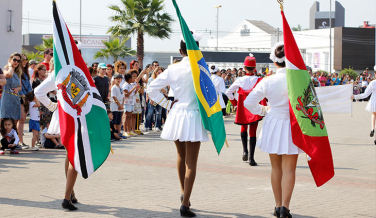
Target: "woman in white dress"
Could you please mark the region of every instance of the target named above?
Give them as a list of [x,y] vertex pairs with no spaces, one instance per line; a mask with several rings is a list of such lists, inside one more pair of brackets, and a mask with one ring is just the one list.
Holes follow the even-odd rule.
[[[60,134],[59,120],[57,103],[52,102],[47,96],[49,92],[57,89],[55,82],[55,72],[51,72],[47,78],[34,90],[35,95],[40,102],[44,105],[46,105],[47,109],[53,112],[52,118],[47,133],[52,134]],[[75,196],[74,190],[73,190],[76,180],[77,176],[77,172],[69,162],[67,153],[65,163],[66,185],[65,193],[64,198],[62,204],[62,208],[70,210],[77,210],[77,207],[72,204],[78,202]]]
[[[370,137],[372,137],[376,134],[374,134],[375,130],[376,110],[376,81],[374,80],[370,82],[370,83],[362,94],[356,95],[353,96],[352,99],[358,100],[367,98],[370,94],[371,96],[371,97],[367,105],[365,110],[371,112],[372,112],[371,122],[372,124],[372,129],[370,135]],[[374,141],[374,142],[376,146],[376,137]]]
[[[181,188],[181,205],[180,210],[181,216],[190,217],[196,216],[189,208],[189,202],[195,178],[198,158],[201,142],[208,141],[208,137],[207,132],[204,128],[202,123],[193,83],[192,73],[185,42],[181,40],[180,47],[180,52],[183,57],[182,61],[176,64],[170,65],[163,73],[159,75],[157,79],[153,80],[148,87],[147,92],[150,99],[170,111],[161,134],[161,138],[173,141],[176,146],[178,155],[177,160],[177,167]],[[173,91],[175,100],[171,102],[159,91],[166,86],[170,86]],[[198,45],[198,40],[195,41]]]
[[[277,68],[276,74],[265,78],[260,82],[256,86],[248,96],[244,102],[244,106],[253,114],[257,114],[265,117],[261,133],[257,142],[257,146],[263,151],[269,153],[272,168],[271,177],[271,182],[276,203],[274,215],[278,217],[291,217],[289,210],[290,202],[295,183],[295,176],[296,166],[298,158],[298,154],[303,152],[292,141],[291,129],[289,113],[289,104],[286,75],[284,47],[283,43],[277,43],[272,50],[270,57]],[[269,106],[262,106],[258,102],[267,97]]]

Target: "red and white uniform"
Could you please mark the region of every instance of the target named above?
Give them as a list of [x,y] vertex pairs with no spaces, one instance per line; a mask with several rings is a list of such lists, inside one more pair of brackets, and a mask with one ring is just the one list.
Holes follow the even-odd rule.
[[[246,125],[254,123],[260,121],[263,117],[261,116],[252,114],[251,112],[244,107],[244,101],[247,97],[249,94],[254,88],[254,87],[263,79],[256,76],[251,76],[247,75],[237,79],[228,89],[225,94],[226,94],[231,102],[234,106],[237,106],[237,111],[235,121],[236,124],[242,125]],[[237,89],[238,91],[238,100],[236,100],[233,94]],[[266,106],[266,98],[259,103]]]

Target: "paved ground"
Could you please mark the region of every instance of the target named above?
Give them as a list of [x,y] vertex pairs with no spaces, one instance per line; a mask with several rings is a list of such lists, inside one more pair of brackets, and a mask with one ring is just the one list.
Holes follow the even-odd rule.
[[[0,217],[179,217],[180,193],[175,161],[176,152],[172,142],[161,140],[156,132],[148,135],[113,144],[115,154],[110,156],[106,163],[87,180],[78,177],[75,189],[79,202],[77,212],[65,212],[60,205],[65,185],[65,181],[63,164],[66,152],[59,150],[21,151],[19,155],[0,155],[0,180],[2,184],[0,191]],[[291,210],[294,217],[375,217],[376,209],[376,146],[369,136],[370,126],[370,113],[363,111],[367,103],[355,103],[354,108],[354,116],[325,114],[325,117],[333,151],[336,175],[329,183],[320,188],[316,187],[307,165],[305,155],[300,155],[297,170],[297,181],[291,204]],[[258,218],[271,217],[274,203],[270,182],[270,165],[267,154],[257,150],[256,157],[259,166],[251,167],[241,160],[241,148],[238,125],[233,124],[233,117],[225,120],[230,148],[224,148],[220,156],[216,155],[214,147],[211,142],[202,145],[196,182],[191,200],[193,210],[201,217],[231,217]],[[30,142],[30,134],[26,132],[26,142]]]

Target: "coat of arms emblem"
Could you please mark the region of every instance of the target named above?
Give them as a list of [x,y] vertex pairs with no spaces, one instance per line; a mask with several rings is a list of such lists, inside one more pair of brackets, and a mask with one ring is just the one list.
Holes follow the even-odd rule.
[[58,89],[62,90],[62,95],[64,99],[70,106],[76,110],[77,110],[77,115],[81,115],[82,109],[81,109],[87,100],[90,95],[89,90],[90,90],[89,85],[86,81],[85,77],[73,68],[72,67],[71,71],[61,84],[58,85]]
[[299,104],[296,105],[296,109],[303,112],[304,116],[301,117],[303,118],[310,119],[313,127],[317,127],[316,126],[317,123],[319,125],[321,129],[323,129],[325,125],[323,118],[323,116],[320,105],[318,100],[317,95],[312,82],[310,82],[308,86],[305,90],[303,96],[298,97],[297,101],[298,100]]

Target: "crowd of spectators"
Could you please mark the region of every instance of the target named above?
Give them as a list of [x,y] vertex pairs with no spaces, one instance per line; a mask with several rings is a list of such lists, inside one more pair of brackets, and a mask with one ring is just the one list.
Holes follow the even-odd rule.
[[[371,75],[373,74],[366,68],[367,69],[354,78],[354,77],[348,74],[341,74],[341,76],[338,75],[338,73],[333,73],[331,74],[326,72],[320,71],[315,72],[309,71],[312,81],[315,87],[333,86],[340,85],[353,84],[353,94],[355,95],[359,94],[364,93],[364,92],[370,83],[371,81],[375,79],[375,75]],[[360,101],[369,101],[369,96],[368,98],[359,100]]]
[[[44,60],[38,64],[35,60],[28,60],[25,55],[18,53],[11,54],[7,64],[2,70],[0,67],[0,106],[1,132],[2,136],[0,154],[4,154],[4,150],[8,149],[14,154],[23,149],[30,149],[37,152],[41,147],[48,148],[65,148],[61,143],[60,136],[47,133],[52,116],[51,112],[34,97],[33,90],[43,82],[54,69],[53,58],[53,52],[51,48],[44,50]],[[156,61],[149,64],[142,71],[137,60],[130,61],[129,65],[120,59],[113,64],[99,63],[95,62],[88,69],[107,109],[111,128],[111,140],[115,141],[146,134],[150,131],[161,132],[168,115],[168,111],[150,99],[145,91],[148,85],[166,70]],[[329,74],[325,72],[309,72],[315,87],[340,85],[353,83],[354,87],[354,94],[363,93],[367,86],[374,78],[368,69],[356,78],[346,75],[339,77],[337,73]],[[236,79],[246,75],[244,68],[222,69],[217,75],[221,76],[227,90]],[[32,134],[32,140],[27,145],[24,140],[24,125],[29,115],[29,130]],[[167,86],[159,91],[170,100],[174,100],[172,89]],[[227,118],[235,109],[228,100],[223,116]],[[273,75],[273,70],[264,72],[255,72],[256,76],[263,77]],[[51,101],[56,102],[56,90],[52,90],[47,94]]]

